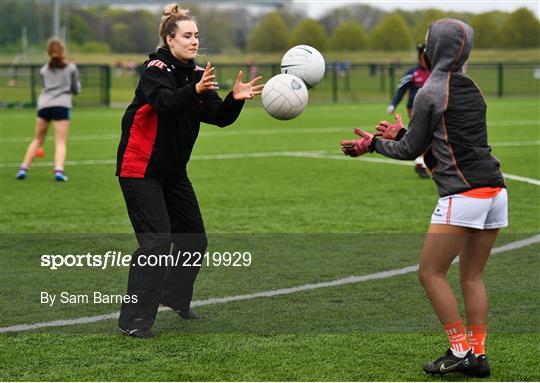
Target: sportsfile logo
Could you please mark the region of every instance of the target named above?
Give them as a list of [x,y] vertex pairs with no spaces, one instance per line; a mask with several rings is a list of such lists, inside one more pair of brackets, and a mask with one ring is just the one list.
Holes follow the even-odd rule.
[[128,254],[124,254],[120,251],[108,251],[103,254],[93,254],[89,252],[85,254],[68,254],[64,255],[56,254],[45,254],[41,255],[41,259],[40,266],[48,268],[51,270],[57,270],[62,267],[88,267],[105,269],[108,267],[129,267],[129,265],[143,267],[200,267],[204,266],[245,267],[250,266],[252,261],[252,256],[250,252],[246,251],[242,252],[238,251],[229,252],[229,251],[220,252],[218,251],[210,253],[179,251],[175,254],[146,255],[140,253],[132,263],[132,255]]
[[121,251],[108,251],[104,254],[92,254],[89,252],[86,254],[68,254],[64,255],[56,254],[45,254],[41,256],[41,261],[40,266],[49,268],[51,270],[56,270],[61,267],[92,267],[104,269],[110,266],[113,267],[129,267],[131,263],[131,255],[127,254],[123,255]]

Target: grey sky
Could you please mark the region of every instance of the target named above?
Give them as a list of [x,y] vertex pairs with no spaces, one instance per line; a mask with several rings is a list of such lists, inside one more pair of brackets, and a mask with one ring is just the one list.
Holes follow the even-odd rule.
[[540,17],[540,2],[537,0],[508,0],[504,1],[496,0],[451,0],[447,1],[425,0],[408,1],[400,0],[389,1],[385,0],[379,1],[346,1],[340,0],[336,1],[300,0],[294,0],[295,7],[306,9],[308,13],[311,17],[319,17],[322,13],[331,9],[345,5],[359,3],[366,4],[389,11],[395,9],[400,8],[406,10],[412,10],[430,8],[435,8],[447,11],[464,11],[478,13],[494,10],[509,11],[510,12],[522,7],[526,7],[535,13],[537,17]]

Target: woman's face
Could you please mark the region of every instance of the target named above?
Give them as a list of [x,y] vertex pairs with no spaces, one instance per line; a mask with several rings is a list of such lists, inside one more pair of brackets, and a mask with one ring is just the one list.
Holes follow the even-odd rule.
[[178,28],[174,37],[168,36],[167,38],[167,42],[172,54],[181,61],[186,62],[196,59],[199,45],[199,34],[197,26],[195,22],[190,20],[183,20],[176,23]]

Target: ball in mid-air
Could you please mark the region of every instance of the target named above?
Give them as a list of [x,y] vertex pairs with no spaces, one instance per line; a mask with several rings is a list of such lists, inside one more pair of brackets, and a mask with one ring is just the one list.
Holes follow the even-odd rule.
[[300,78],[290,74],[278,74],[265,83],[262,93],[262,102],[264,107],[268,114],[277,119],[282,120],[289,120],[299,115],[304,109],[308,101],[308,94],[306,86]]
[[324,58],[318,50],[308,45],[298,45],[288,50],[283,57],[281,63],[281,72],[283,73],[296,75],[304,81],[308,88],[311,88],[315,86],[321,81],[324,76],[326,67]]

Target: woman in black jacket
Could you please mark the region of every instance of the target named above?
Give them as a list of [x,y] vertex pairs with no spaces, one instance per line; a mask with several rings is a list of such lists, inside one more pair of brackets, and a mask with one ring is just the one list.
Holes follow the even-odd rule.
[[131,336],[145,338],[154,336],[151,330],[160,303],[173,309],[183,319],[196,319],[197,315],[190,307],[194,283],[199,269],[196,265],[182,267],[184,260],[174,258],[175,264],[160,264],[148,267],[149,255],[171,255],[171,243],[176,251],[172,254],[205,252],[207,243],[203,221],[195,194],[187,175],[186,168],[202,122],[224,127],[233,123],[239,115],[245,100],[260,94],[263,85],[256,85],[261,76],[247,83],[242,82],[243,75],[240,70],[232,91],[222,100],[217,93],[218,85],[215,81],[214,68],[208,63],[204,69],[195,65],[199,42],[197,25],[187,10],[180,9],[176,3],[164,7],[160,28],[161,46],[146,62],[133,100],[122,118],[122,133],[117,156],[117,172],[127,208],[139,245],[133,256],[129,274],[127,294],[131,299],[123,301],[119,322],[121,330]]

